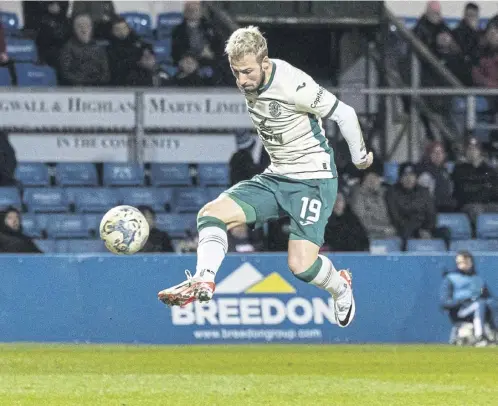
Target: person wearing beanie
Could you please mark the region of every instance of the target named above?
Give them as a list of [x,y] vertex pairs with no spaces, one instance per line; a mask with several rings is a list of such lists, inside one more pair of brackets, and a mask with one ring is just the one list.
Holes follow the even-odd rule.
[[414,238],[421,238],[426,239],[435,238],[434,234],[436,225],[436,212],[434,200],[427,189],[417,184],[417,174],[415,165],[411,163],[405,163],[399,166],[399,180],[387,193],[387,203],[390,216],[399,236],[405,243],[407,239]]

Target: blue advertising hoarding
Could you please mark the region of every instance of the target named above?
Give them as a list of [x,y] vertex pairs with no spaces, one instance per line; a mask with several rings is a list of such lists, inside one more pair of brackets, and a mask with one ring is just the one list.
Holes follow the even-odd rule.
[[[370,343],[447,342],[450,326],[447,316],[439,309],[438,298],[442,272],[455,266],[452,255],[421,256],[409,255],[384,256],[358,255],[330,255],[337,267],[351,269],[357,307],[356,317],[351,326],[343,330],[335,324],[332,299],[328,294],[293,277],[288,270],[286,256],[282,254],[229,255],[217,275],[217,287],[214,298],[208,305],[192,304],[183,309],[166,307],[157,300],[156,292],[184,280],[183,269],[195,269],[195,256],[157,255],[114,256],[109,254],[96,256],[0,256],[0,341],[69,342],[100,342],[163,344],[257,343]],[[498,291],[498,255],[477,256],[477,268],[493,290]]]

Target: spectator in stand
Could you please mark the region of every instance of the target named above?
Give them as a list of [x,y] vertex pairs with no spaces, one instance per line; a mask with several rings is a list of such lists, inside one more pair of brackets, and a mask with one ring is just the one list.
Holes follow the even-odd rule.
[[191,51],[187,51],[183,55],[178,64],[178,70],[174,77],[169,80],[168,85],[186,87],[195,87],[210,86],[216,83],[217,80],[213,69],[208,66],[201,67],[198,60]]
[[111,21],[115,18],[116,14],[114,6],[112,1],[73,1],[72,15],[73,17],[84,14],[89,15],[95,28],[94,37],[98,39],[109,39],[111,28]]
[[15,171],[17,166],[17,161],[15,151],[9,141],[7,132],[0,131],[0,186],[9,186],[16,185],[15,175]]
[[93,41],[92,28],[92,21],[88,15],[80,15],[75,18],[73,23],[74,35],[64,46],[61,51],[60,61],[61,65],[60,70],[61,84],[72,86],[87,86],[104,85],[108,83],[110,78],[108,61],[106,52]]
[[228,244],[228,252],[244,253],[248,253],[257,252],[262,250],[262,244],[255,241],[252,237],[251,232],[246,225],[242,225],[233,228],[227,232]]
[[36,42],[41,63],[45,63],[54,68],[58,69],[60,65],[59,59],[62,48],[69,38],[70,34],[70,24],[66,14],[67,10],[62,7],[59,1],[54,1],[50,2],[43,2],[46,7],[46,12],[41,18],[40,25],[40,29],[36,38]]
[[233,185],[241,181],[249,179],[258,174],[263,172],[270,163],[270,159],[259,138],[246,131],[241,131],[236,134],[237,151],[232,156],[229,163],[231,184]]
[[462,162],[456,164],[453,173],[453,177],[455,188],[455,195],[459,208],[468,213],[474,223],[478,214],[488,212],[498,212],[498,174],[497,170],[490,166],[484,159],[481,146],[478,140],[472,137],[468,141],[465,149],[466,161]]
[[418,175],[418,184],[428,189],[435,202],[436,208],[438,212],[451,212],[455,211],[456,203],[453,197],[453,183],[451,176],[446,167],[446,152],[444,146],[441,142],[431,142],[425,150],[425,153],[417,169]]
[[352,192],[351,205],[353,212],[357,215],[367,232],[370,239],[380,239],[393,237],[396,235],[396,231],[391,222],[388,212],[386,200],[386,191],[382,183],[382,163],[378,161],[369,168],[363,172],[363,178],[361,184],[355,187]]
[[458,26],[452,32],[453,37],[460,48],[467,62],[473,65],[477,63],[479,56],[480,33],[479,30],[479,8],[477,4],[473,3],[467,3],[464,10],[464,15]]
[[[466,86],[473,86],[472,73],[472,64],[470,58],[466,58],[450,33],[446,32],[442,32],[436,36],[436,55],[440,61],[442,63]],[[442,87],[447,86],[447,83],[441,80],[438,75],[432,72],[434,86]],[[427,78],[424,86],[430,87],[432,83],[427,83]],[[448,98],[443,98],[444,103],[448,104]]]
[[410,163],[403,163],[399,169],[399,178],[398,183],[391,188],[387,193],[387,199],[388,209],[394,225],[397,230],[398,236],[402,238],[405,245],[407,239],[414,238],[428,239],[435,238],[443,238],[448,241],[447,230],[436,229],[436,212],[434,199],[426,188],[417,184],[417,175],[415,166]]
[[1,22],[0,23],[0,66],[6,65],[9,61],[9,58],[6,49],[5,35],[3,26]]
[[216,34],[214,29],[203,14],[203,8],[200,1],[186,1],[184,9],[184,21],[173,30],[172,35],[172,57],[174,65],[179,67],[184,76],[188,77],[197,72],[202,72],[204,77],[212,77],[215,82],[218,75],[219,65],[223,51],[223,41]]
[[427,4],[426,11],[417,23],[414,29],[414,33],[424,44],[428,46],[431,51],[436,52],[436,43],[437,35],[443,32],[451,32],[447,25],[444,22],[441,12],[441,5],[439,1],[429,1]]
[[343,192],[338,192],[336,201],[331,215],[326,226],[324,236],[325,241],[323,251],[327,250],[339,252],[358,251],[369,251],[369,240],[368,235],[360,220],[353,212],[347,203]]
[[481,87],[498,88],[498,22],[495,24],[488,24],[484,37],[484,43],[479,60],[478,65],[474,67],[472,72],[473,80],[475,85]]
[[111,76],[111,84],[117,86],[125,86],[130,85],[131,78],[136,75],[136,71],[140,69],[139,63],[143,55],[145,43],[142,40],[128,25],[125,19],[121,17],[116,17],[112,23],[110,42],[108,49],[109,61]]
[[154,211],[151,207],[147,206],[139,206],[138,209],[145,217],[149,225],[149,235],[148,239],[146,243],[140,252],[144,253],[148,253],[175,252],[175,251],[170,238],[167,232],[159,230],[156,226],[156,215]]
[[20,212],[11,206],[4,211],[0,213],[0,253],[41,253],[41,251],[34,243],[31,238],[23,234],[22,229]]

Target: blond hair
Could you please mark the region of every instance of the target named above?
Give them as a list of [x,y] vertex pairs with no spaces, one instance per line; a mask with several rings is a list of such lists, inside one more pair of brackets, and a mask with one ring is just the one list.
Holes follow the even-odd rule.
[[247,27],[238,29],[232,33],[226,44],[225,51],[230,60],[238,61],[248,54],[254,54],[256,57],[259,64],[268,54],[267,42],[257,26],[249,26]]

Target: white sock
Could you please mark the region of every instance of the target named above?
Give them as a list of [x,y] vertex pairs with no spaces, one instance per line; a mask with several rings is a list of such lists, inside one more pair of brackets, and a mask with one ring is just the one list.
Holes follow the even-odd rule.
[[326,257],[322,255],[318,255],[319,259],[321,259],[321,266],[316,275],[309,283],[319,287],[328,291],[333,294],[340,294],[344,291],[345,285],[345,281],[340,275],[335,268],[332,262]]
[[213,226],[203,228],[199,232],[199,241],[197,251],[197,263],[195,276],[198,276],[205,280],[214,281],[216,273],[217,273],[227,252],[228,248],[227,233],[221,228]]

